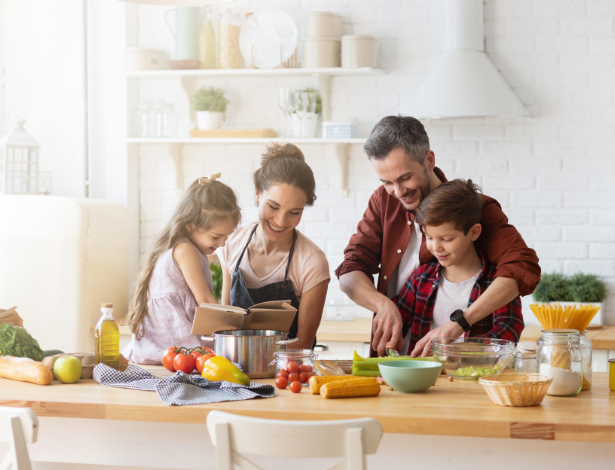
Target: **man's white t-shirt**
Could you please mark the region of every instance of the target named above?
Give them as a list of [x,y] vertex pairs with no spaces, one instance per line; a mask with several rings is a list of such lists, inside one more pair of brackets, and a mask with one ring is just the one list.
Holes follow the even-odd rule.
[[436,298],[433,312],[433,316],[430,330],[436,329],[449,321],[451,313],[458,309],[465,311],[467,309],[471,291],[481,271],[472,277],[464,281],[456,283],[451,282],[446,279],[442,271],[440,271],[440,281],[436,293]]
[[419,255],[422,239],[422,234],[418,225],[415,221],[414,226],[414,230],[412,231],[408,245],[398,265],[391,276],[389,284],[387,288],[387,297],[392,298],[400,294],[403,287],[414,271],[420,267]]

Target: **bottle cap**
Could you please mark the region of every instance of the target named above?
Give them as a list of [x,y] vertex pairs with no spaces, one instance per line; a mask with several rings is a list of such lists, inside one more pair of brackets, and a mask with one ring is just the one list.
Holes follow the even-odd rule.
[[101,303],[101,308],[113,308],[113,304],[111,303],[103,303],[102,305]]

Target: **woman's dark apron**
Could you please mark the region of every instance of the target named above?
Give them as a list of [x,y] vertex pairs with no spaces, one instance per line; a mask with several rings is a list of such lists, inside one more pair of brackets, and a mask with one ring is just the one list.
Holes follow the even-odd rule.
[[275,282],[259,288],[248,288],[243,279],[239,267],[248,246],[258,226],[258,223],[252,231],[248,240],[242,251],[232,274],[231,293],[231,305],[247,309],[256,304],[269,301],[289,300],[292,306],[297,309],[293,322],[288,333],[288,338],[295,338],[298,330],[298,312],[300,303],[295,294],[293,287],[292,281],[288,279],[288,274],[290,265],[294,252],[295,245],[297,237],[297,232],[293,229],[293,241],[289,253],[283,281]]

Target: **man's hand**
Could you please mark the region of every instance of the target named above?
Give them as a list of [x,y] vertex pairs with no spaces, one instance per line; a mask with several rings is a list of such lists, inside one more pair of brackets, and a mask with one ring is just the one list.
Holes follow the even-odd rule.
[[392,301],[385,297],[378,307],[372,323],[373,333],[372,348],[379,353],[377,354],[381,357],[385,355],[385,349],[395,349],[399,352],[403,347],[402,324],[401,316],[397,307]]
[[449,321],[443,325],[427,333],[422,339],[418,341],[414,349],[411,354],[412,357],[419,357],[417,356],[427,357],[431,352],[431,342],[433,339],[444,338],[458,338],[463,333],[463,329],[457,322]]

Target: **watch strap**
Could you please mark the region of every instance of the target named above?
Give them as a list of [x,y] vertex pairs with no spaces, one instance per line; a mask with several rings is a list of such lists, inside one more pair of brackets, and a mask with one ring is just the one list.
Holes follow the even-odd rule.
[[450,319],[450,320],[458,323],[462,328],[464,332],[469,330],[471,329],[471,325],[469,323],[465,318],[461,309],[457,309],[451,314]]

